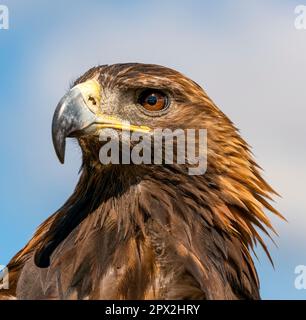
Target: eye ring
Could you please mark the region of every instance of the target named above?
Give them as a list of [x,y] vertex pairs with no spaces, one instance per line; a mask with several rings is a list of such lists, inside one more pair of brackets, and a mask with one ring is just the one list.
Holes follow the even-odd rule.
[[155,89],[149,89],[145,90],[139,95],[138,102],[146,111],[151,113],[164,111],[168,107],[169,103],[169,99],[167,95],[163,92],[161,90]]

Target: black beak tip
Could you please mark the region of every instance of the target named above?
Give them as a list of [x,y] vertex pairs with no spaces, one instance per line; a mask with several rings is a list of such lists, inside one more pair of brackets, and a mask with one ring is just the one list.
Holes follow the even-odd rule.
[[66,137],[66,130],[64,125],[59,121],[57,112],[56,112],[53,119],[52,126],[52,135],[53,145],[57,156],[61,164],[64,164],[65,157]]
[[56,154],[61,164],[64,164],[65,158],[65,138],[60,138],[56,137],[54,138],[53,139],[53,143]]
[[62,154],[58,153],[57,154],[58,158],[61,164],[64,164],[65,160],[65,158],[64,154],[60,153]]
[[66,137],[65,133],[56,125],[53,122],[52,131],[52,135],[53,145],[57,156],[61,164],[64,164],[65,158],[65,154],[66,140],[65,142]]

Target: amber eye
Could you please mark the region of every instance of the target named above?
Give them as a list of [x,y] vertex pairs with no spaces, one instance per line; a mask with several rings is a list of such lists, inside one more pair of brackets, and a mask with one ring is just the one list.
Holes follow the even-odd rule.
[[146,90],[141,94],[139,98],[139,102],[146,110],[151,111],[160,111],[164,109],[168,106],[168,100],[167,95],[160,91],[156,90]]

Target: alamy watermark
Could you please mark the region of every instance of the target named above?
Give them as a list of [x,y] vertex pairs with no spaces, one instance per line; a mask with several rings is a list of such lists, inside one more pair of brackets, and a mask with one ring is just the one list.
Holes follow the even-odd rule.
[[305,289],[306,291],[306,266],[304,265],[297,265],[295,269],[295,274],[299,274],[298,275],[295,279],[294,285],[296,289],[300,290]]
[[9,288],[9,275],[8,268],[6,266],[2,265],[0,265],[0,290],[8,290]]
[[296,29],[299,30],[306,30],[306,5],[300,5],[296,6],[296,7],[294,11],[296,15],[297,14],[294,24]]
[[0,30],[8,30],[9,28],[9,11],[8,7],[4,5],[0,5]]
[[165,129],[158,128],[148,132],[138,132],[130,130],[129,122],[124,124],[125,129],[121,132],[108,128],[100,130],[99,139],[103,144],[99,152],[99,158],[101,163],[105,165],[112,164],[134,164],[138,165],[145,164],[155,164],[153,165],[170,164],[185,165],[188,169],[188,175],[203,175],[207,169],[207,129],[177,129],[173,130],[165,128]]

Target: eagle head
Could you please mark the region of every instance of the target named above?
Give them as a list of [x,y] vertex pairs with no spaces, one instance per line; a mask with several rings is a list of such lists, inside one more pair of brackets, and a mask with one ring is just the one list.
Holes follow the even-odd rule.
[[[58,104],[53,118],[52,133],[55,150],[60,161],[64,163],[66,138],[76,138],[81,148],[83,157],[80,180],[73,194],[62,207],[39,228],[34,238],[17,258],[33,252],[36,269],[48,268],[60,273],[65,279],[61,285],[65,298],[76,290],[79,298],[143,298],[216,299],[259,298],[259,284],[251,253],[255,244],[259,241],[269,256],[267,248],[258,230],[268,233],[273,228],[264,210],[266,209],[282,217],[268,202],[275,192],[262,177],[248,145],[242,138],[232,122],[219,109],[200,86],[177,71],[157,65],[131,63],[99,66],[91,69],[78,79]],[[151,135],[158,129],[187,133],[189,129],[205,130],[206,158],[205,172],[198,174],[189,174],[188,163],[169,162],[162,152],[162,160],[159,164],[149,163],[102,163],[101,150],[109,141],[101,138],[101,132],[111,132],[120,143],[119,152],[122,157],[125,142],[123,133]],[[194,135],[193,140],[196,146],[200,145],[200,136]],[[136,146],[135,141],[129,145],[130,152]],[[179,149],[177,136],[174,148]]]

